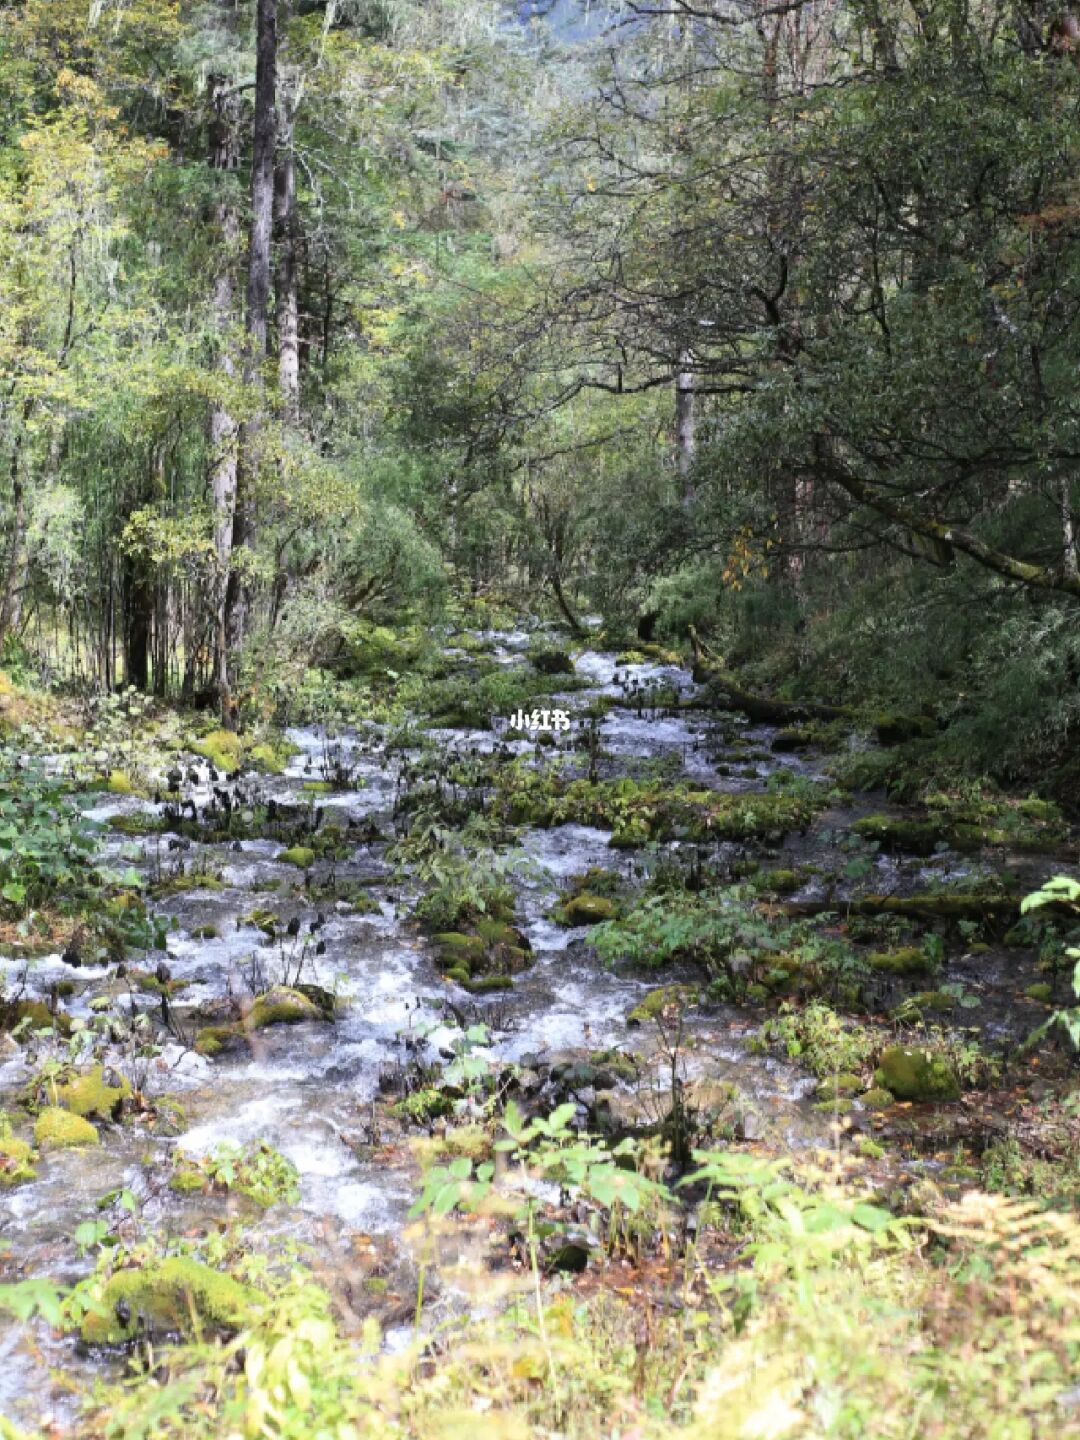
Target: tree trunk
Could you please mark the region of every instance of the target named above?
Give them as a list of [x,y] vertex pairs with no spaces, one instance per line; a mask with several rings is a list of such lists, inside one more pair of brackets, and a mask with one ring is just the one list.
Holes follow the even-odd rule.
[[298,272],[298,233],[296,209],[296,185],[294,144],[295,100],[290,94],[284,105],[282,143],[277,166],[275,203],[278,238],[278,258],[276,282],[279,377],[283,417],[286,425],[297,426],[300,415],[300,370]]
[[[238,425],[225,404],[215,401],[210,413],[211,484],[214,518],[214,543],[216,566],[214,593],[214,681],[223,715],[230,709],[226,601],[231,567],[238,470]],[[239,219],[230,197],[224,194],[215,208],[215,219],[219,240],[220,266],[214,280],[212,301],[215,327],[220,344],[218,367],[229,382],[236,378],[237,364],[230,333],[235,321],[236,301],[233,266],[240,235]],[[235,170],[239,161],[236,107],[223,76],[210,77],[212,113],[209,160],[212,169],[224,175]],[[189,675],[195,657],[188,656]]]
[[1061,509],[1063,552],[1063,572],[1066,578],[1075,581],[1080,579],[1080,553],[1078,549],[1077,523],[1071,500],[1071,480],[1064,476],[1061,482]]
[[[260,391],[267,348],[273,222],[276,131],[277,35],[278,0],[258,0],[255,106],[251,175],[251,217],[246,294],[246,330],[243,374],[245,385]],[[238,551],[250,547],[254,532],[254,484],[262,419],[258,413],[242,427],[238,452],[237,486],[232,535],[233,562],[226,590],[225,611],[225,636],[228,672],[228,704],[223,715],[224,724],[233,728],[237,719],[233,682],[236,662],[247,627],[249,586],[236,562]]]
[[676,465],[680,483],[682,505],[689,512],[694,507],[695,497],[693,474],[696,452],[696,424],[694,380],[690,350],[684,347],[680,353],[675,385],[676,421]]

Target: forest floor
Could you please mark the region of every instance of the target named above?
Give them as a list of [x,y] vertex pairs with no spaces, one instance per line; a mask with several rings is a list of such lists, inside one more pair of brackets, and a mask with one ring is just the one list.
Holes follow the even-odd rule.
[[[20,767],[4,774],[0,1033],[0,1435],[580,1437],[992,1436],[1080,1435],[1080,1095],[1067,1028],[1080,909],[1078,833],[1050,802],[967,786],[903,805],[860,787],[882,756],[876,722],[752,723],[661,650],[616,654],[523,628],[461,632],[443,640],[440,674],[412,712],[359,725],[311,724],[235,737],[131,698],[100,710],[88,735],[77,717],[6,687]],[[517,708],[567,712],[571,728],[511,729]]]

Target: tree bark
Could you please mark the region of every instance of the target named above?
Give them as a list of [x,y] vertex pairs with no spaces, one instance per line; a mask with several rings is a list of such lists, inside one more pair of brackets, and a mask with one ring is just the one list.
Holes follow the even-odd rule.
[[[260,393],[267,349],[274,201],[274,182],[276,141],[277,39],[278,0],[258,0],[255,106],[251,171],[251,212],[246,293],[246,324],[243,376],[246,387]],[[237,560],[239,552],[250,547],[254,533],[254,485],[263,417],[257,412],[242,427],[238,449],[237,485],[232,534],[232,564],[226,589],[225,606],[225,636],[228,674],[223,723],[232,729],[237,721],[234,687],[236,661],[247,629],[250,589]]]
[[296,181],[294,144],[295,100],[289,95],[283,107],[281,146],[277,166],[275,206],[278,236],[278,259],[276,280],[279,384],[284,422],[290,426],[297,426],[300,416],[300,373],[298,267],[298,230],[296,208]]
[[[223,716],[230,709],[226,597],[230,580],[237,487],[238,457],[238,426],[227,405],[217,400],[212,405],[209,424],[211,467],[210,481],[214,518],[215,581],[214,586],[214,682]],[[212,307],[219,344],[218,369],[228,382],[236,379],[237,365],[231,335],[236,316],[236,299],[233,266],[240,235],[239,220],[230,196],[223,194],[214,209],[220,261],[213,285]],[[239,162],[236,106],[224,76],[210,76],[211,114],[209,164],[221,176],[235,171]]]
[[676,423],[676,466],[680,484],[682,505],[686,511],[692,510],[696,499],[693,476],[696,453],[696,410],[691,351],[685,348],[680,353],[675,385]]

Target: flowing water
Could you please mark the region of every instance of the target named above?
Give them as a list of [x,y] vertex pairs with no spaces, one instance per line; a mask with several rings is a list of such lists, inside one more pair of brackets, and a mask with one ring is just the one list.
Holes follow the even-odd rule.
[[[173,1042],[145,1066],[143,1089],[181,1098],[187,1126],[177,1139],[151,1136],[136,1125],[108,1127],[100,1149],[52,1153],[40,1163],[38,1179],[2,1195],[0,1236],[11,1248],[13,1274],[71,1278],[88,1268],[69,1240],[78,1223],[93,1217],[98,1197],[123,1185],[136,1192],[148,1222],[178,1234],[206,1219],[207,1200],[174,1194],[167,1186],[167,1159],[175,1146],[201,1156],[223,1141],[268,1140],[295,1163],[302,1179],[299,1207],[277,1206],[256,1223],[272,1232],[310,1243],[329,1270],[347,1271],[361,1243],[407,1267],[408,1255],[395,1249],[418,1179],[407,1144],[388,1150],[373,1106],[384,1074],[418,1049],[436,1055],[455,1034],[445,1003],[489,1022],[491,1058],[532,1064],[611,1047],[644,1048],[643,1033],[628,1030],[626,1015],[650,984],[604,968],[584,942],[585,930],[561,927],[549,916],[553,900],[569,878],[595,866],[633,871],[641,858],[608,849],[609,833],[577,824],[525,831],[519,844],[525,861],[515,873],[518,922],[531,944],[535,961],[505,994],[470,998],[440,974],[424,939],[408,920],[415,889],[395,875],[384,853],[393,838],[400,766],[411,756],[388,752],[378,732],[340,742],[338,755],[353,776],[348,789],[316,797],[319,805],[367,835],[336,873],[362,884],[377,906],[370,914],[344,902],[311,905],[295,892],[298,871],[278,859],[281,843],[260,838],[170,851],[168,835],[136,842],[148,877],[181,858],[189,870],[220,876],[220,888],[187,891],[158,903],[177,923],[168,941],[168,963],[185,1007],[256,989],[259,971],[274,980],[275,953],[243,919],[262,905],[308,922],[320,909],[325,952],[303,976],[337,993],[345,1003],[336,1023],[281,1026],[253,1033],[245,1053],[208,1060]],[[575,713],[605,695],[616,702],[598,728],[604,775],[620,775],[662,763],[664,774],[716,789],[761,789],[779,766],[817,776],[816,760],[770,752],[771,733],[691,710],[650,708],[650,696],[687,699],[695,689],[686,671],[658,664],[618,665],[612,655],[587,650],[574,664],[588,686],[554,701]],[[694,1023],[684,1061],[686,1075],[731,1082],[768,1132],[792,1147],[822,1139],[828,1122],[807,1103],[811,1084],[799,1071],[749,1051],[747,1012],[721,1008]],[[78,1355],[73,1341],[49,1341],[42,1352],[17,1326],[0,1333],[0,1412],[19,1418],[63,1417],[73,1400],[48,1380],[51,1365],[86,1379],[107,1360]],[[128,1002],[156,1011],[157,997],[128,995],[109,967],[72,969],[55,954],[32,962],[0,957],[0,981],[42,996],[60,979],[74,982],[70,1013],[86,1016],[96,995],[123,993]],[[244,784],[279,803],[312,801],[306,785],[320,775],[329,742],[314,728],[290,734],[298,749],[283,775]],[[908,862],[881,856],[874,886],[895,891],[949,878],[973,867],[954,856]],[[429,731],[445,750],[532,754],[532,742],[508,739],[498,717],[491,732]],[[24,1053],[14,1048],[0,1058],[0,1103],[8,1103],[29,1077]],[[531,637],[521,630],[483,636],[498,661],[517,662]],[[827,852],[835,813],[775,864]],[[136,797],[97,798],[89,814],[98,821],[150,805]],[[199,807],[211,800],[205,782],[189,792]],[[119,854],[133,842],[118,835],[107,843]],[[809,880],[802,893],[812,898],[819,881]]]

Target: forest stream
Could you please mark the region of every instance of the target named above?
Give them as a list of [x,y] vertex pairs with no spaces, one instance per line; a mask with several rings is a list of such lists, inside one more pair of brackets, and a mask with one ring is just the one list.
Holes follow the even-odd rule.
[[[508,729],[509,716],[494,716],[492,729],[429,729],[425,748],[373,726],[332,735],[315,726],[288,731],[292,752],[281,774],[210,775],[208,760],[191,755],[164,761],[184,776],[174,799],[96,793],[83,797],[86,816],[105,827],[109,852],[135,862],[149,886],[172,882],[153,904],[170,922],[164,982],[140,990],[116,964],[71,964],[58,953],[0,960],[6,993],[44,1000],[63,992],[68,1015],[89,1021],[107,1005],[145,1010],[159,1028],[158,1050],[147,1059],[110,1051],[102,1062],[144,1096],[177,1102],[174,1134],[134,1121],[103,1124],[101,1145],[49,1152],[34,1179],[5,1193],[2,1225],[10,1277],[73,1280],[93,1267],[70,1239],[106,1196],[127,1190],[160,1233],[183,1235],[222,1221],[221,1198],[173,1186],[178,1153],[203,1157],[225,1142],[267,1142],[297,1167],[300,1202],[253,1213],[240,1196],[226,1201],[267,1237],[314,1247],[316,1273],[358,1325],[375,1314],[387,1348],[409,1343],[419,1306],[423,1328],[483,1303],[483,1248],[474,1237],[442,1238],[433,1265],[407,1215],[420,1187],[409,1122],[395,1108],[419,1067],[435,1073],[464,1048],[527,1098],[577,1103],[577,1125],[594,1128],[601,1108],[627,1129],[663,1118],[671,1038],[660,1026],[627,1018],[658,985],[695,979],[686,964],[657,971],[603,963],[588,941],[590,927],[555,909],[577,877],[608,872],[630,894],[663,865],[725,879],[760,868],[784,877],[783,904],[843,909],[853,895],[954,895],[1004,880],[1011,895],[1032,889],[1052,874],[1080,874],[1062,843],[1050,854],[1012,854],[1004,844],[962,855],[944,845],[920,856],[872,848],[854,868],[844,840],[860,817],[912,815],[875,797],[835,791],[802,833],[762,844],[682,838],[612,849],[611,831],[588,823],[520,824],[502,849],[525,965],[488,994],[448,978],[434,942],[410,916],[423,887],[392,847],[409,828],[417,779],[487,758],[546,770],[567,756],[572,772],[601,782],[648,776],[716,793],[764,794],[826,781],[827,758],[810,745],[787,750],[776,729],[694,703],[703,695],[686,669],[659,661],[620,664],[615,655],[585,648],[573,657],[576,687],[543,703],[567,710],[572,727],[546,744]],[[751,1043],[765,1010],[707,994],[681,1018],[675,1060],[680,1084],[727,1138],[781,1153],[837,1144],[836,1115],[821,1106],[817,1078],[783,1056]],[[1045,1016],[1046,1006],[1022,994],[1038,978],[1032,947],[1002,945],[1000,934],[973,946],[947,942],[934,989],[960,998],[960,1021],[986,1045],[1007,1053]],[[92,1376],[119,1372],[121,1354],[9,1324],[0,1339],[0,1411],[16,1421],[67,1421]],[[303,984],[328,1013],[249,1031],[239,1045],[181,1044],[236,1000]],[[239,822],[257,809],[339,837],[332,855],[285,858],[282,834],[246,834]],[[0,1062],[0,1107],[16,1112],[41,1055],[12,1043]],[[471,634],[470,645],[498,663],[518,663],[533,638],[526,629]],[[945,1168],[934,1144],[909,1149],[902,1166],[906,1180]],[[886,1012],[918,983],[891,976],[876,979],[872,1008]],[[200,818],[223,807],[241,828],[199,839]],[[899,1119],[913,1134],[922,1111],[932,1126],[959,1106],[913,1106]],[[884,1122],[856,1102],[845,1122],[858,1133]],[[459,1124],[471,1105],[467,1086],[455,1091]],[[489,798],[482,781],[463,801],[481,808]],[[427,1269],[421,1308],[416,1277]],[[136,834],[148,815],[156,833]],[[633,1070],[611,1062],[633,1055]]]

